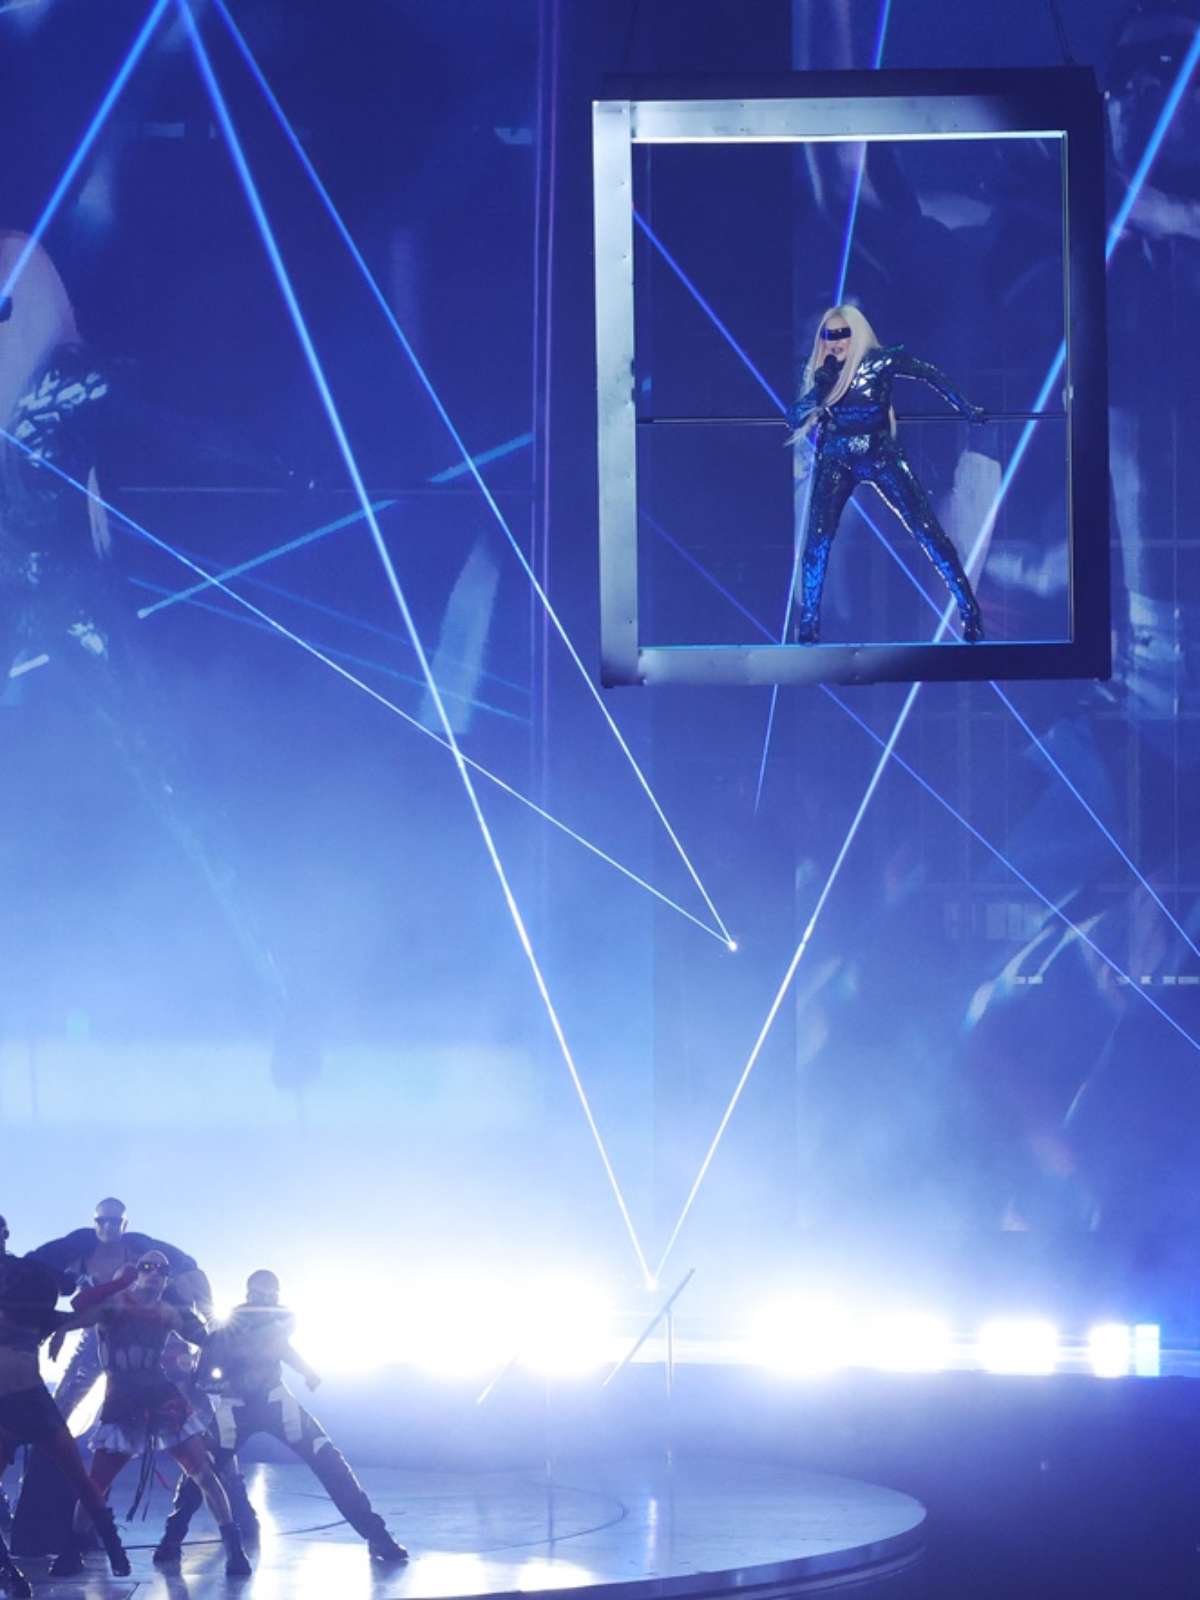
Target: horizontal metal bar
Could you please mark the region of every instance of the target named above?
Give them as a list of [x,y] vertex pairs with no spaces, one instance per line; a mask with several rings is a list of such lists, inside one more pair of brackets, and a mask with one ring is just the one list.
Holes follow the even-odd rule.
[[[768,417],[702,416],[668,416],[641,416],[636,419],[639,425],[712,425],[787,426],[785,419],[779,416]],[[1017,411],[989,412],[983,423],[1005,421],[1066,420],[1066,412],[1060,411]],[[954,412],[919,413],[899,412],[896,421],[905,422],[952,421],[963,422],[970,420]]]
[[[315,499],[320,496],[352,498],[355,492],[352,487],[331,486],[309,491],[302,486],[274,486],[171,484],[123,484],[115,492],[119,495],[156,495],[169,494],[280,497]],[[420,497],[436,498],[440,500],[462,496],[478,496],[477,486],[443,484],[385,488],[369,487],[370,495],[396,499]],[[533,488],[502,489],[492,487],[491,492],[498,498],[533,499]]]

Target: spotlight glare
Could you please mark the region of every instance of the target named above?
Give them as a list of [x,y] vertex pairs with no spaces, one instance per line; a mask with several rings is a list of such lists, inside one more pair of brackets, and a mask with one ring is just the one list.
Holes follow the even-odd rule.
[[475,1379],[492,1374],[511,1358],[519,1342],[515,1295],[506,1285],[473,1276],[462,1280],[439,1280],[415,1286],[415,1292],[408,1296],[402,1359],[435,1376],[447,1379]]
[[575,1279],[546,1280],[530,1287],[518,1314],[520,1359],[524,1366],[545,1376],[561,1378],[583,1375],[605,1362],[611,1356],[608,1301],[596,1285]]
[[782,1375],[796,1377],[817,1376],[834,1372],[848,1364],[851,1328],[849,1318],[842,1308],[828,1298],[794,1295],[775,1301],[764,1307],[752,1323],[748,1352],[754,1362]]
[[934,1316],[922,1313],[896,1313],[877,1317],[869,1327],[863,1346],[864,1364],[894,1372],[935,1372],[945,1370],[951,1360],[952,1336],[948,1325]]
[[1133,1369],[1133,1330],[1127,1325],[1116,1323],[1107,1323],[1095,1326],[1090,1331],[1088,1338],[1089,1359],[1093,1374],[1098,1377],[1106,1378],[1127,1376]]
[[1058,1363],[1059,1346],[1057,1329],[1051,1323],[1038,1319],[1003,1319],[986,1324],[979,1330],[976,1349],[980,1364],[986,1371],[997,1374],[1020,1375],[1043,1375],[1053,1373]]
[[1160,1357],[1160,1327],[1154,1324],[1137,1324],[1133,1331],[1133,1368],[1135,1376],[1144,1377],[1159,1377],[1161,1372]]

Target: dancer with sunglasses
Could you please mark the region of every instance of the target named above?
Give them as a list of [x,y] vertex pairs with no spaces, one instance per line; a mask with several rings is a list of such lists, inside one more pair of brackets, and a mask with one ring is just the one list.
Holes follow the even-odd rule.
[[[107,1381],[89,1476],[104,1496],[129,1459],[143,1454],[142,1478],[134,1506],[145,1489],[156,1448],[166,1449],[196,1484],[216,1523],[226,1552],[226,1575],[247,1576],[251,1571],[226,1493],[204,1445],[204,1423],[161,1367],[164,1346],[172,1333],[195,1347],[204,1344],[208,1328],[195,1312],[169,1303],[162,1299],[169,1265],[163,1251],[150,1250],[118,1279],[120,1289],[96,1314],[100,1362]],[[82,1530],[76,1511],[74,1544],[55,1561],[52,1576],[70,1575],[83,1570],[78,1535]]]
[[984,638],[979,607],[955,547],[939,523],[928,498],[895,437],[895,417],[890,400],[896,376],[924,380],[971,423],[985,421],[985,411],[968,403],[939,369],[908,354],[902,346],[882,347],[865,315],[854,306],[834,306],[823,314],[805,374],[806,391],[787,412],[794,443],[813,438],[815,455],[814,476],[801,561],[798,602],[792,628],[793,643],[818,643],[821,596],[830,549],[846,502],[859,484],[871,483],[921,545],[958,604],[963,641],[974,642]]

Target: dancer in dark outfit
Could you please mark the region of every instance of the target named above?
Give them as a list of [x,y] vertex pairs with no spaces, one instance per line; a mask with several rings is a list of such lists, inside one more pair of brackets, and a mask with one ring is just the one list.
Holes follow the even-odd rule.
[[[394,1540],[346,1461],[315,1418],[301,1407],[282,1380],[281,1364],[285,1363],[301,1374],[310,1389],[317,1387],[320,1378],[290,1345],[294,1314],[279,1305],[279,1281],[273,1272],[254,1272],[247,1281],[247,1298],[210,1337],[202,1352],[196,1380],[213,1395],[212,1445],[219,1471],[257,1433],[266,1433],[285,1444],[310,1467],[345,1520],[367,1541],[372,1559],[386,1564],[407,1561],[407,1551]],[[160,1567],[177,1564],[192,1516],[200,1501],[198,1488],[186,1477],[179,1481],[171,1513],[153,1560]]]
[[823,316],[806,371],[806,391],[789,410],[788,419],[798,440],[815,435],[814,479],[801,563],[799,605],[793,625],[793,641],[810,645],[818,641],[820,605],[829,553],[844,507],[857,485],[871,483],[925,550],[958,604],[964,641],[983,639],[979,607],[954,545],[938,521],[927,496],[895,438],[891,394],[895,376],[924,380],[969,421],[982,422],[986,414],[963,399],[940,369],[907,354],[901,346],[881,347],[865,316],[854,306],[831,307]]
[[[23,1444],[33,1445],[59,1468],[87,1511],[103,1543],[115,1576],[129,1576],[130,1566],[104,1498],[87,1475],[77,1446],[40,1376],[38,1350],[43,1339],[82,1325],[88,1309],[81,1305],[74,1315],[55,1311],[59,1285],[54,1272],[29,1257],[17,1258],[7,1252],[9,1229],[0,1216],[0,1476],[7,1467],[16,1449]],[[0,1539],[0,1582],[12,1597],[27,1597],[33,1592]],[[93,1291],[93,1295],[103,1296],[108,1290]]]

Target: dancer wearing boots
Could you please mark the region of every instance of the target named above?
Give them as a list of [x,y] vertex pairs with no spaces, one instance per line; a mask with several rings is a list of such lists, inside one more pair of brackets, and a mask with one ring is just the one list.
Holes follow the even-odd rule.
[[[280,1282],[273,1272],[260,1269],[248,1278],[246,1299],[209,1338],[201,1355],[196,1381],[213,1396],[214,1421],[210,1439],[220,1469],[256,1434],[267,1433],[286,1445],[310,1467],[343,1517],[367,1541],[372,1559],[384,1564],[407,1561],[407,1551],[394,1540],[346,1461],[315,1418],[300,1405],[283,1382],[281,1367],[285,1363],[302,1376],[310,1390],[319,1385],[319,1376],[290,1345],[295,1317],[280,1304]],[[158,1566],[176,1564],[200,1495],[186,1477],[180,1481],[163,1536],[153,1558]]]
[[[224,1487],[217,1476],[203,1442],[204,1425],[178,1387],[161,1370],[164,1345],[172,1332],[191,1345],[201,1346],[207,1335],[206,1325],[193,1311],[167,1303],[162,1297],[169,1263],[161,1251],[151,1250],[117,1279],[117,1291],[95,1314],[101,1365],[106,1381],[91,1467],[91,1480],[103,1496],[129,1460],[140,1453],[143,1457],[142,1478],[134,1506],[146,1486],[156,1448],[163,1448],[173,1455],[213,1515],[226,1551],[226,1575],[249,1576],[250,1568]],[[58,1558],[52,1570],[54,1577],[81,1571],[82,1558],[77,1544]]]
[[[16,1257],[8,1252],[9,1228],[0,1216],[0,1477],[7,1468],[18,1446],[30,1444],[60,1469],[94,1524],[116,1577],[128,1576],[131,1568],[103,1495],[88,1476],[76,1444],[41,1377],[38,1352],[41,1341],[85,1324],[85,1308],[73,1314],[57,1312],[58,1280],[54,1272],[30,1257]],[[6,1584],[9,1596],[26,1600],[33,1592],[0,1538],[0,1584]]]
[[924,380],[965,417],[976,424],[985,420],[983,409],[970,405],[937,367],[909,355],[902,346],[882,347],[865,315],[854,306],[831,307],[822,317],[805,375],[806,392],[790,407],[787,418],[797,442],[812,438],[815,454],[813,486],[801,560],[798,606],[792,629],[794,643],[818,643],[820,607],[829,552],[846,502],[859,484],[871,483],[926,552],[958,604],[963,639],[970,643],[984,638],[979,608],[955,547],[939,523],[926,494],[895,437],[895,418],[890,401],[896,376]]

